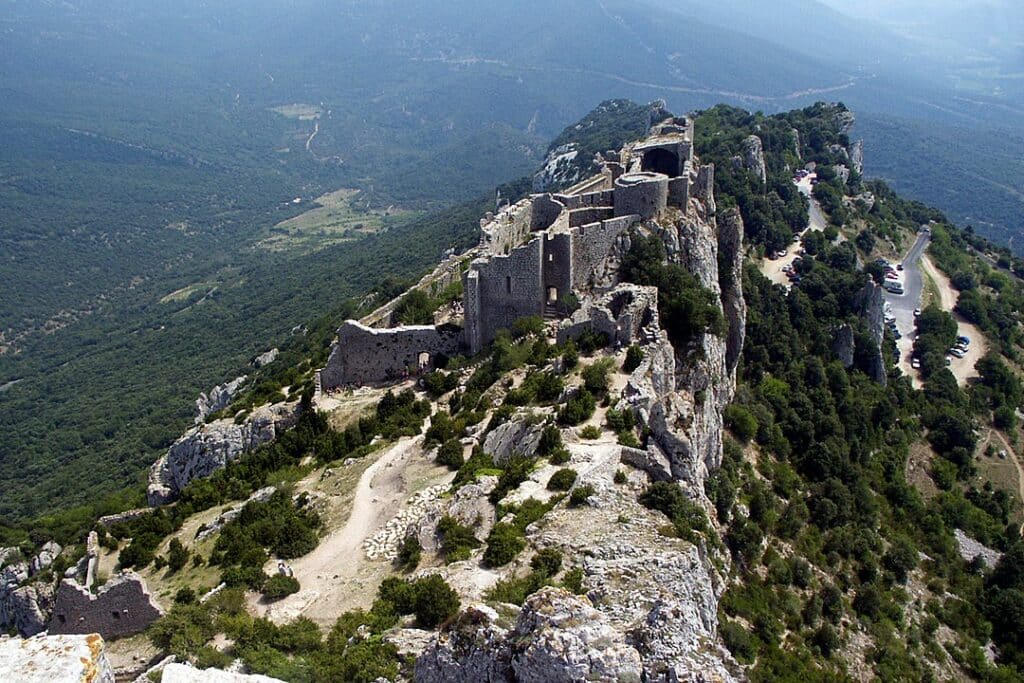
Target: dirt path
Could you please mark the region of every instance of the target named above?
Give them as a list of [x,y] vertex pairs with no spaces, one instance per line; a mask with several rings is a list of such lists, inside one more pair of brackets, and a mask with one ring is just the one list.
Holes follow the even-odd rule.
[[971,341],[966,354],[963,358],[952,357],[950,369],[956,378],[959,385],[964,386],[971,379],[979,376],[976,366],[977,362],[988,353],[988,343],[982,331],[976,326],[968,322],[961,316],[953,311],[959,296],[948,277],[938,269],[927,255],[922,258],[922,269],[936,284],[939,295],[939,302],[942,309],[951,313],[958,324],[958,334],[969,337]]
[[[369,607],[375,597],[376,587],[388,567],[386,562],[368,560],[362,547],[363,542],[383,526],[399,509],[410,493],[410,483],[406,481],[405,471],[413,460],[420,458],[423,436],[412,438],[403,438],[383,454],[362,474],[357,485],[350,514],[345,525],[325,537],[314,551],[292,562],[291,566],[301,586],[300,592],[269,605],[258,602],[251,604],[256,613],[281,624],[302,614],[328,628],[340,614],[355,607]],[[271,573],[277,570],[273,560],[266,569]]]

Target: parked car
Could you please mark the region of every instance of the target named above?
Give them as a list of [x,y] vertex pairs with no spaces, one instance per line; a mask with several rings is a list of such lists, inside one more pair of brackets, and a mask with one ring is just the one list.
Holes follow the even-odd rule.
[[904,266],[903,263],[899,263],[897,266],[897,270],[899,271],[903,271],[904,270]]
[[949,354],[958,358],[962,358],[966,355],[965,351],[958,347],[955,347],[949,350]]
[[921,365],[920,359],[916,358],[912,358],[911,363],[911,367],[914,369],[919,369]]
[[948,355],[945,358],[945,364],[946,366],[950,366],[952,362],[952,357]]
[[970,342],[970,338],[966,336],[958,336],[957,341],[965,346],[969,346]]
[[920,308],[915,308],[913,312],[914,319],[920,316],[922,312]]

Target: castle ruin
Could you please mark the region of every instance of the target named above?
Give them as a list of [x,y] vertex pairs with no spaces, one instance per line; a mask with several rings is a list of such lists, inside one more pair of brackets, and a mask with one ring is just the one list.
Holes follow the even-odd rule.
[[[327,391],[348,385],[392,381],[414,372],[431,370],[441,357],[478,353],[518,319],[534,316],[563,321],[572,315],[580,294],[606,295],[618,283],[608,261],[630,229],[672,207],[685,213],[692,200],[702,202],[706,213],[713,214],[714,166],[695,166],[693,151],[693,120],[672,117],[652,127],[647,138],[603,155],[601,172],[560,193],[534,194],[481,219],[481,244],[460,257],[451,257],[416,287],[461,275],[463,288],[462,319],[432,326],[389,326],[393,301],[359,321],[349,320],[340,327],[327,364],[319,373],[319,387]],[[604,320],[614,321],[622,302],[617,299],[599,307]],[[583,329],[588,323],[577,314],[560,337]]]

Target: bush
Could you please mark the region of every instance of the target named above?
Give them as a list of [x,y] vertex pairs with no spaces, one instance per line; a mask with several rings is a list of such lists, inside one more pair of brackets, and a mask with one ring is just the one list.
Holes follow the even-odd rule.
[[437,529],[441,539],[441,551],[447,563],[468,559],[472,550],[480,546],[480,542],[475,536],[472,529],[459,523],[455,518],[446,515],[439,521]]
[[577,595],[581,595],[585,592],[583,588],[583,582],[584,574],[581,567],[575,567],[565,572],[563,577],[562,584],[566,589]]
[[447,440],[439,447],[436,459],[438,463],[445,466],[454,471],[458,471],[465,463],[462,444],[457,438],[452,438]]
[[177,538],[173,538],[170,543],[167,559],[168,568],[171,573],[175,573],[185,566],[190,556],[189,552]]
[[584,368],[581,373],[584,384],[584,389],[596,396],[600,396],[604,394],[608,391],[609,383],[609,373],[613,365],[612,360],[607,358],[598,361]]
[[415,594],[413,606],[413,610],[420,625],[425,628],[432,629],[457,614],[460,607],[460,601],[457,594],[440,575],[434,574],[415,581]]
[[268,600],[278,600],[295,593],[300,589],[299,581],[293,577],[281,574],[277,574],[267,579],[263,586],[262,593]]
[[757,435],[759,426],[757,420],[751,412],[745,407],[735,404],[729,404],[724,411],[724,420],[726,425],[741,442],[748,443]]
[[572,507],[576,507],[581,506],[587,503],[587,499],[595,493],[593,486],[589,484],[584,484],[573,489],[570,495],[569,504]]
[[625,359],[622,368],[624,372],[631,373],[642,363],[644,356],[642,349],[638,345],[634,344],[627,348],[627,350]]
[[601,435],[601,429],[595,425],[588,425],[580,430],[579,434],[582,439],[593,440],[599,438]]
[[626,473],[622,470],[617,470],[614,475],[613,480],[615,484],[624,484],[628,482],[628,477]]
[[525,547],[526,543],[521,531],[513,525],[505,523],[496,523],[487,538],[487,546],[483,555],[483,559],[485,566],[493,568],[505,565],[512,561]]
[[195,603],[196,599],[196,595],[194,590],[190,587],[186,586],[177,591],[174,598],[174,603],[186,605]]
[[396,560],[399,567],[406,571],[413,571],[418,565],[421,559],[422,552],[422,548],[418,538],[414,535],[408,535],[401,542]]
[[558,418],[561,423],[573,426],[578,425],[590,418],[593,414],[596,408],[596,400],[593,394],[585,389],[581,389],[572,397],[568,400],[558,414]]
[[719,632],[727,648],[740,663],[749,664],[753,662],[757,653],[756,642],[747,629],[734,621],[723,619],[719,626]]
[[576,471],[570,468],[565,468],[557,471],[551,476],[547,484],[547,489],[554,491],[567,491],[571,489],[577,478]]
[[535,556],[531,559],[531,568],[535,571],[541,573],[545,576],[550,577],[554,576],[560,571],[563,557],[561,552],[555,548],[546,548],[537,552]]

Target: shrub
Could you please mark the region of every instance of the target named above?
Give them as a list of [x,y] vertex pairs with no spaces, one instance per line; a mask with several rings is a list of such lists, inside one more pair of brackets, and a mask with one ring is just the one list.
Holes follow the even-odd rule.
[[724,420],[726,425],[741,442],[748,443],[758,434],[758,424],[757,420],[751,412],[745,407],[735,404],[729,404],[724,411]]
[[574,507],[583,505],[587,503],[587,499],[595,493],[593,486],[589,484],[584,484],[573,489],[570,495],[569,506]]
[[417,536],[413,535],[408,535],[401,542],[396,560],[398,565],[405,571],[412,571],[417,567],[421,559],[422,549],[421,545]]
[[563,361],[564,367],[568,370],[575,368],[579,361],[579,352],[575,343],[574,340],[570,339],[565,344],[563,352]]
[[503,523],[497,523],[492,529],[487,539],[487,546],[483,555],[484,565],[491,568],[505,565],[514,559],[525,547],[526,543],[521,531],[511,524]]
[[514,577],[498,581],[486,594],[486,598],[491,601],[522,605],[528,596],[537,591],[547,583],[547,575],[537,571],[533,571],[529,575],[519,578]]
[[625,359],[622,368],[624,372],[631,373],[642,363],[644,356],[642,349],[638,345],[634,344],[627,348],[627,350]]
[[726,646],[733,655],[740,663],[749,664],[753,662],[757,654],[756,641],[750,634],[748,630],[735,621],[723,619],[719,626],[719,631]]
[[596,407],[596,400],[593,394],[585,389],[582,389],[567,401],[559,413],[558,418],[561,423],[573,426],[580,424],[590,418],[593,414]]
[[584,439],[591,440],[598,439],[601,435],[601,429],[595,425],[588,425],[581,429],[579,433],[580,437]]
[[422,627],[430,629],[435,627],[457,614],[460,607],[460,601],[457,594],[440,575],[434,574],[416,581],[413,610],[419,623]]
[[174,598],[174,604],[182,604],[186,605],[195,603],[196,599],[196,595],[194,590],[190,587],[186,586],[177,591]]
[[167,559],[167,562],[170,572],[174,573],[183,568],[189,559],[190,553],[177,538],[173,538],[170,543]]
[[451,470],[458,471],[465,462],[462,443],[457,438],[452,438],[447,440],[439,447],[436,460],[440,464],[446,466]]
[[584,368],[581,373],[585,389],[596,396],[604,395],[608,390],[609,384],[609,373],[613,364],[612,360],[607,358],[598,361]]
[[495,504],[499,503],[508,493],[516,488],[527,479],[535,463],[533,458],[518,456],[514,456],[507,462],[496,486],[489,496],[489,500]]
[[439,521],[437,529],[441,539],[441,545],[440,549],[447,563],[468,559],[472,550],[480,546],[480,542],[475,536],[472,529],[459,523],[455,518],[446,515]]
[[626,473],[622,470],[617,470],[614,475],[613,479],[614,483],[619,484],[624,484],[628,482],[628,477]]
[[555,472],[550,478],[547,484],[547,489],[554,491],[567,491],[571,489],[577,478],[577,472],[570,468],[564,468]]
[[300,587],[298,580],[293,577],[281,574],[277,574],[267,579],[263,586],[262,593],[268,600],[278,600],[292,594],[297,593]]
[[535,571],[541,573],[548,577],[553,577],[560,571],[563,557],[561,552],[555,548],[546,548],[537,552],[535,556],[531,559],[531,568]]
[[581,567],[575,567],[565,572],[563,577],[562,584],[566,589],[577,595],[581,595],[585,592],[583,588],[583,582],[584,574]]
[[544,330],[544,321],[542,317],[538,316],[527,316],[515,320],[512,325],[511,330],[513,338],[518,339],[530,335],[540,335]]

